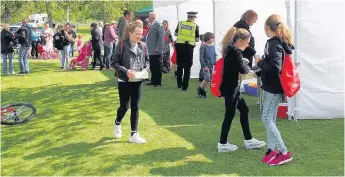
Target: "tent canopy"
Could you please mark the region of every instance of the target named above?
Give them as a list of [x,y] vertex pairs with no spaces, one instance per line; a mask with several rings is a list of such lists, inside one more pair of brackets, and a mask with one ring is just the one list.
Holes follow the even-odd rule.
[[160,7],[169,6],[175,5],[175,6],[179,4],[181,4],[188,1],[189,0],[180,0],[174,1],[170,0],[172,1],[168,0],[170,1],[163,0],[159,1],[160,0],[154,0],[153,3],[153,7],[156,8]]
[[149,7],[146,7],[142,9],[140,9],[135,12],[135,16],[144,16],[145,17],[149,15],[149,13],[153,11],[153,7],[151,6],[147,6]]

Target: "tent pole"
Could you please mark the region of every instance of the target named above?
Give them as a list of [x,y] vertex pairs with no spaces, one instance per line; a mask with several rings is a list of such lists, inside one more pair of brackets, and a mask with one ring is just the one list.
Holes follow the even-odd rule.
[[[298,5],[298,1],[296,0],[294,0],[294,34],[294,48],[295,46],[294,55],[294,60],[298,70],[299,65],[298,58],[298,20],[299,16],[298,10],[299,12]],[[291,118],[289,114],[289,116],[290,120],[294,120],[297,121],[296,111],[298,111],[297,104],[297,98],[299,94],[300,93],[296,93],[296,94],[292,99],[293,110],[293,115]]]
[[[216,15],[215,9],[216,11],[215,4],[216,3],[215,0],[212,0],[213,4],[213,32],[215,37],[216,35],[216,23],[215,22],[216,18],[215,13]],[[217,41],[215,41],[214,44],[215,49],[217,49]]]
[[179,14],[178,5],[176,5],[177,13],[177,21],[179,22],[180,21],[179,18]]

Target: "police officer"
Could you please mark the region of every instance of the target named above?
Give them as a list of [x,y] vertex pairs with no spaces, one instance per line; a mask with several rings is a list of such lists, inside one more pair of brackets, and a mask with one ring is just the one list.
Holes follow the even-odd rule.
[[185,91],[189,88],[188,87],[190,76],[191,68],[193,64],[193,52],[195,45],[196,42],[199,42],[199,27],[195,24],[195,20],[197,12],[187,12],[188,16],[188,17],[187,21],[180,21],[175,31],[175,36],[177,36],[177,40],[175,46],[176,51],[177,55],[177,87],[180,88]]

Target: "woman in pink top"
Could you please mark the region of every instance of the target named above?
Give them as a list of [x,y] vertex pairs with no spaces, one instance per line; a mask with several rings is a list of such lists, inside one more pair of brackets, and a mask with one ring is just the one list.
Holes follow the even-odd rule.
[[49,25],[47,22],[44,26],[44,29],[43,34],[45,42],[45,46],[48,51],[51,50],[53,50],[53,40],[52,36],[54,35],[53,31],[50,27],[49,29]]

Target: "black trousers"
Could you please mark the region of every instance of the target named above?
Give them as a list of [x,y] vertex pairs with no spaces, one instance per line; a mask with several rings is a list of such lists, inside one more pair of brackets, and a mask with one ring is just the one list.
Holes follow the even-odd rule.
[[37,59],[38,57],[38,42],[36,41],[32,41],[31,44],[32,48],[31,51],[31,55],[32,57],[36,56]]
[[95,68],[96,67],[96,63],[97,59],[99,60],[100,64],[100,69],[103,69],[104,68],[103,61],[101,58],[101,50],[99,49],[94,49],[94,60],[92,65],[94,65],[91,67]]
[[248,117],[249,109],[243,97],[240,92],[239,87],[232,93],[234,94],[225,95],[225,106],[226,108],[225,115],[221,130],[220,141],[218,141],[222,144],[226,144],[227,142],[228,136],[233,119],[235,115],[236,107],[240,112],[240,121],[242,128],[243,133],[245,140],[249,140],[253,138],[252,137],[249,126],[249,122]]
[[163,72],[170,72],[170,68],[171,70],[170,65],[170,50],[167,51],[167,52],[163,54]]
[[132,132],[136,132],[138,128],[139,112],[139,106],[141,98],[142,92],[142,82],[118,82],[118,88],[120,100],[120,106],[117,111],[116,122],[121,123],[121,122],[127,111],[129,107],[129,103],[130,101],[131,113],[130,118],[131,126],[131,130]]
[[186,90],[188,89],[190,76],[191,68],[191,66],[182,66],[178,65],[177,68],[177,86],[180,88],[181,87]]
[[152,85],[161,85],[162,75],[162,55],[151,55],[149,56],[150,60],[150,64],[151,76],[151,81]]
[[[193,56],[194,46],[187,44],[182,44],[177,43],[175,46],[177,57],[177,82],[177,86],[180,87],[182,86],[182,89],[187,90],[188,88],[190,76],[190,71],[193,64]],[[183,76],[183,80],[182,78]]]

